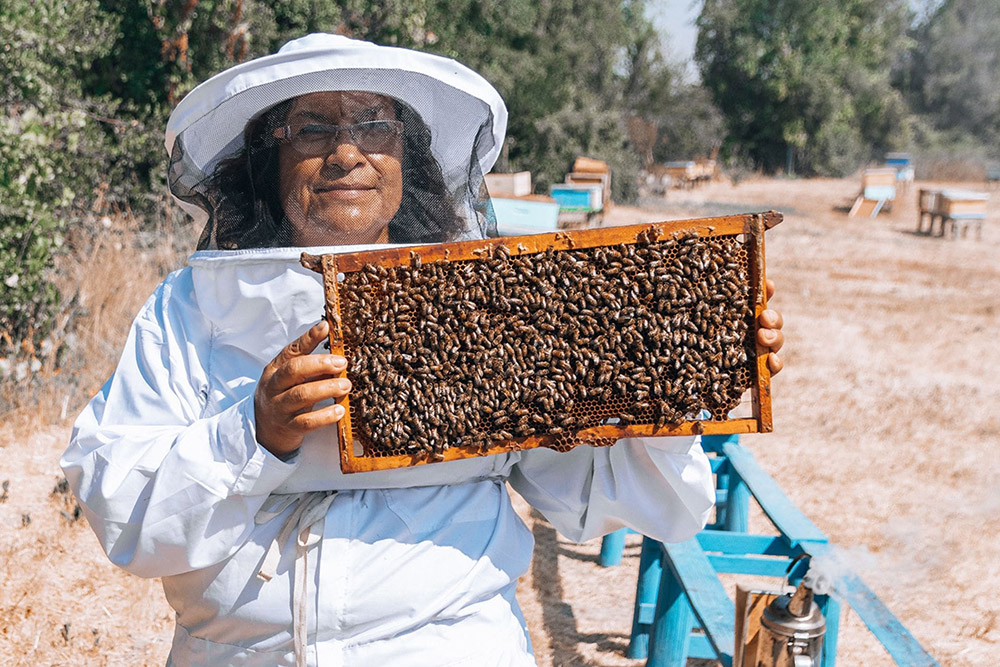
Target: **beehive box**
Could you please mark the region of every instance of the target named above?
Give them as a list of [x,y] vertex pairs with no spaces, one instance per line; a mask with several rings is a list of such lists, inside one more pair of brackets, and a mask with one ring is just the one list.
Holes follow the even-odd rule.
[[696,160],[697,178],[704,180],[710,180],[714,178],[716,169],[716,160],[711,159]]
[[[770,383],[765,350],[755,344],[756,318],[765,307],[764,231],[781,221],[780,213],[767,213],[412,247],[395,247],[351,254],[303,255],[303,264],[323,274],[331,352],[346,355],[353,391],[341,401],[347,410],[337,429],[343,471],[354,472],[403,467],[543,446],[564,451],[579,445],[607,446],[624,437],[771,431]],[[734,418],[733,411],[742,408],[750,414]]]
[[522,198],[514,199],[492,196],[491,201],[496,219],[498,233],[502,236],[517,236],[538,233],[559,231],[559,205],[554,200],[546,201],[540,197],[533,199]]
[[551,185],[550,190],[551,196],[559,203],[561,211],[599,211],[603,209],[603,187],[599,184],[560,183]]
[[567,184],[580,185],[595,185],[601,187],[602,199],[602,208],[608,209],[611,202],[610,173],[606,172],[601,173],[595,172],[572,172],[566,175],[565,181]]
[[941,194],[940,190],[921,188],[918,194],[918,206],[920,214],[936,214],[940,213],[940,205]]
[[518,197],[530,195],[532,191],[531,178],[531,171],[522,171],[514,173],[491,173],[485,175],[487,189],[492,196],[505,196]]
[[697,164],[693,161],[674,161],[665,163],[665,169],[668,176],[677,181],[682,182],[690,181],[696,179],[698,175]]
[[895,199],[896,192],[897,176],[895,169],[890,168],[866,169],[862,176],[863,198],[872,201],[890,201]]
[[953,190],[945,190],[940,193],[940,212],[949,217],[985,217],[987,210],[989,195],[985,193]]
[[865,170],[862,175],[862,188],[877,187],[891,187],[896,185],[896,170],[892,168],[875,168]]

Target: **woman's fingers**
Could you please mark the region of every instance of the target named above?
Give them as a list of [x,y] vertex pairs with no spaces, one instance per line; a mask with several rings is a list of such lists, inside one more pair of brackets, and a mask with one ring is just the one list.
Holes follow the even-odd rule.
[[772,309],[767,309],[763,311],[758,319],[760,327],[768,329],[777,329],[779,330],[783,328],[783,318],[780,312]]
[[[783,318],[780,312],[771,308],[763,310],[758,319],[757,343],[770,351],[767,358],[768,368],[772,376],[778,374],[783,368],[783,362],[777,353],[784,345],[784,336],[781,330],[783,326]],[[765,282],[767,298],[769,301],[775,292],[774,282],[769,279]]]
[[757,332],[757,343],[773,352],[778,352],[782,348],[784,341],[783,333],[780,329],[766,328],[760,328]]
[[281,455],[290,453],[300,447],[305,433],[340,420],[344,414],[344,408],[338,405],[328,406],[315,410],[311,409],[320,401],[341,398],[351,390],[350,380],[336,377],[346,369],[346,359],[340,355],[311,354],[330,332],[326,321],[321,321],[282,349],[264,368],[254,396],[255,419],[258,442],[273,453]]
[[299,337],[284,347],[263,370],[260,383],[270,395],[275,395],[304,382],[334,377],[346,368],[346,359],[340,355],[312,354],[318,345],[325,339],[329,332],[329,325],[324,319],[309,329]]
[[310,409],[317,403],[325,400],[341,398],[349,393],[351,389],[351,381],[346,378],[334,378],[296,385],[276,396],[274,401],[284,411],[289,414],[293,414]]
[[[784,336],[781,330],[783,326],[783,318],[780,312],[772,309],[764,309],[758,318],[757,343],[770,351],[767,357],[767,365],[771,375],[775,375],[783,369],[783,363],[777,353],[782,348],[784,341]],[[766,299],[770,300],[775,292],[775,283],[771,280],[766,278],[765,283]]]
[[304,356],[293,357],[288,359],[274,369],[268,380],[271,389],[274,394],[278,394],[303,383],[332,378],[343,372],[346,367],[346,360],[343,356],[326,354],[316,355],[308,354]]
[[317,429],[337,423],[344,416],[345,411],[342,405],[331,405],[320,409],[296,415],[290,422],[290,427],[303,435]]
[[773,376],[779,373],[783,367],[783,363],[778,354],[773,352],[768,354],[767,364],[771,375]]
[[291,359],[305,355],[309,355],[329,333],[329,326],[326,320],[322,320],[298,337],[282,349],[272,362],[279,365]]
[[[771,371],[772,375],[777,374],[783,367],[783,363],[776,353],[782,349],[784,342],[784,336],[782,331],[783,319],[780,312],[770,309],[765,309],[758,318],[759,328],[756,335],[757,343],[770,351],[768,358],[768,366]],[[768,290],[773,292],[773,283]]]

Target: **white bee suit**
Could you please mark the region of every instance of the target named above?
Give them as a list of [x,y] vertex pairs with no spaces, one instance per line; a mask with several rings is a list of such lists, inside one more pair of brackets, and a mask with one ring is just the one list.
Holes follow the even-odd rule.
[[[300,248],[204,252],[193,254],[188,266],[170,275],[149,299],[133,324],[117,371],[82,413],[60,464],[111,561],[142,577],[162,577],[167,598],[178,617],[169,663],[179,665],[294,665],[293,594],[298,569],[304,661],[312,665],[534,665],[526,629],[514,596],[517,580],[529,568],[533,537],[511,507],[506,481],[563,534],[576,542],[593,539],[625,525],[666,542],[687,539],[703,526],[714,500],[710,466],[695,437],[626,439],[609,448],[579,447],[565,454],[541,449],[395,470],[345,475],[340,472],[334,427],[309,435],[297,456],[284,463],[255,441],[253,394],[264,365],[318,320],[324,310],[321,277],[299,266]],[[284,539],[276,545],[270,576],[260,576],[269,549],[285,526]],[[313,519],[288,518],[309,500]],[[293,495],[332,490],[332,494]]]
[[[498,91],[471,69],[439,56],[317,33],[292,41],[275,54],[234,66],[201,84],[177,105],[166,128],[171,194],[206,227],[188,267],[169,275],[143,307],[130,332],[118,370],[81,415],[61,465],[111,561],[140,576],[160,577],[178,620],[169,662],[178,665],[533,665],[529,639],[514,596],[517,580],[529,567],[533,537],[510,507],[507,481],[569,538],[584,541],[626,525],[663,540],[684,540],[702,527],[714,500],[709,463],[694,438],[629,440],[604,449],[581,447],[565,454],[541,450],[419,466],[411,469],[342,475],[333,427],[311,433],[295,456],[282,462],[256,443],[253,395],[263,368],[280,350],[317,322],[325,310],[321,277],[299,266],[294,201],[272,193],[284,177],[279,144],[292,102],[323,91],[369,92],[380,96],[369,111],[401,122],[398,207],[387,224],[388,238],[397,243],[430,243],[495,235],[495,225],[482,175],[490,170],[503,144],[507,113]],[[364,110],[309,121],[336,141],[341,129],[369,124]],[[325,220],[330,238],[308,243],[345,243],[336,220]]]

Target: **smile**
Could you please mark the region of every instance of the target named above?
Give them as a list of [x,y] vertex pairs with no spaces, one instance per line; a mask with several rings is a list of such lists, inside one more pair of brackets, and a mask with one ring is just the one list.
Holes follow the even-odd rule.
[[330,198],[348,200],[358,198],[376,190],[376,188],[371,186],[355,185],[357,186],[331,186],[314,189],[316,193]]

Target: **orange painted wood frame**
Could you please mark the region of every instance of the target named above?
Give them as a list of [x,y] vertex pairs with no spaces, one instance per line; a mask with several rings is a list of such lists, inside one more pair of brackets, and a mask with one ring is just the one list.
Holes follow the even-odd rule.
[[[756,339],[757,319],[766,307],[764,232],[782,221],[781,213],[770,212],[568,231],[535,235],[417,246],[395,247],[354,253],[313,256],[303,253],[303,265],[323,274],[326,316],[330,324],[330,352],[344,355],[344,340],[338,289],[338,275],[357,272],[367,265],[409,266],[418,256],[421,262],[476,260],[489,255],[492,248],[504,245],[513,257],[544,252],[549,248],[559,251],[638,243],[647,233],[661,239],[673,235],[693,232],[702,237],[740,235],[749,257],[749,280],[754,309],[754,325],[748,333]],[[580,430],[574,435],[578,440],[659,436],[772,432],[771,390],[766,348],[756,345],[756,377],[751,383],[752,417],[723,420],[697,420],[665,425],[658,429],[652,423],[634,423],[627,426],[608,424]],[[555,436],[542,434],[505,441],[495,441],[491,447],[457,446],[446,449],[442,457],[431,461],[424,455],[366,456],[361,444],[352,437],[349,396],[338,401],[345,409],[345,415],[337,425],[342,469],[345,473],[389,469],[550,446]]]

